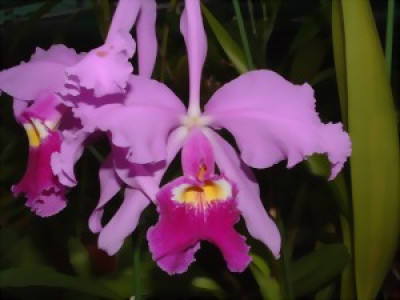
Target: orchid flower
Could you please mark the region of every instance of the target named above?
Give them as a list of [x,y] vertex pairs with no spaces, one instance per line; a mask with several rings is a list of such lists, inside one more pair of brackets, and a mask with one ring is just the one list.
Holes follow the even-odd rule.
[[[22,193],[27,197],[26,205],[32,209],[37,215],[44,217],[56,214],[66,206],[65,194],[70,186],[73,186],[72,180],[62,176],[61,172],[63,168],[73,170],[73,165],[81,153],[75,149],[81,150],[85,137],[81,135],[75,138],[71,138],[81,127],[79,120],[74,117],[71,110],[77,104],[71,101],[71,95],[83,97],[73,99],[79,99],[93,105],[100,105],[110,100],[110,94],[123,93],[132,70],[129,60],[135,52],[135,44],[129,32],[134,23],[138,19],[137,34],[138,40],[148,36],[150,28],[143,8],[148,6],[149,0],[120,0],[114,16],[104,45],[87,53],[78,54],[73,50],[61,45],[55,45],[46,51],[38,48],[30,61],[0,72],[0,90],[14,97],[14,113],[18,122],[24,126],[29,142],[29,153],[27,170],[21,181],[11,189],[15,195]],[[155,55],[155,50],[142,47],[143,56],[139,60],[139,68],[143,67],[143,72],[150,73],[153,67],[142,63],[148,56]],[[68,154],[69,158],[61,162],[53,157],[62,149],[72,149]],[[103,101],[96,99],[100,97]]]
[[[200,82],[207,49],[207,42],[202,20],[199,0],[186,0],[181,19],[181,30],[187,47],[189,66],[189,104],[187,109],[172,91],[161,83],[141,77],[134,76],[129,80],[127,99],[124,103],[111,104],[96,108],[84,105],[80,109],[83,124],[109,133],[113,145],[124,148],[125,160],[133,166],[113,169],[127,177],[138,178],[137,166],[161,163],[153,178],[157,184],[175,155],[182,149],[183,176],[169,183],[157,191],[150,182],[142,182],[140,186],[157,205],[160,215],[158,223],[148,230],[149,247],[154,259],[162,269],[171,274],[185,272],[193,259],[201,240],[210,241],[219,247],[231,271],[243,271],[251,261],[243,238],[233,228],[240,215],[244,218],[249,233],[268,247],[277,259],[280,255],[281,240],[279,230],[264,208],[260,196],[259,188],[250,168],[267,168],[287,158],[289,169],[314,153],[326,154],[332,165],[330,179],[334,178],[342,168],[351,152],[351,144],[348,134],[343,131],[341,124],[322,124],[315,109],[314,91],[308,84],[294,85],[273,71],[265,70],[251,71],[222,86],[211,98],[202,111],[200,105]],[[107,247],[114,253],[117,249],[110,246],[115,242],[120,247],[120,236],[125,236],[136,226],[140,213],[123,212],[113,225],[114,233],[121,232],[115,240],[109,231]],[[240,154],[217,133],[220,128],[226,128],[235,138]],[[144,175],[152,171],[145,167]],[[214,163],[218,167],[219,175],[214,168]]]
[[[89,229],[94,233],[98,234],[98,246],[112,255],[118,251],[124,240],[135,228],[140,215],[150,202],[149,197],[158,186],[153,182],[152,176],[160,170],[159,164],[147,165],[131,164],[125,159],[127,149],[121,144],[112,144],[110,153],[103,162],[99,170],[100,190],[100,195],[98,203],[89,219]],[[73,105],[72,112],[75,118],[79,119],[83,126],[77,131],[64,133],[64,142],[59,152],[53,154],[53,170],[65,185],[74,186],[77,182],[75,178],[73,166],[82,153],[84,146],[80,141],[85,140],[90,136],[99,134],[102,130],[86,124],[85,120],[89,117],[87,110],[96,109],[116,104],[122,105],[130,102],[131,84],[133,74],[127,79],[126,92],[99,97],[95,97],[92,91],[82,88],[77,96],[73,94],[65,97]],[[154,67],[157,51],[156,26],[156,0],[141,0],[140,13],[136,24],[137,34],[138,76],[134,77],[149,79]],[[104,209],[107,204],[117,193],[124,189],[124,199],[122,204],[107,224],[102,224],[102,218]],[[142,186],[147,186],[152,188],[143,189]],[[94,100],[86,101],[94,98]]]

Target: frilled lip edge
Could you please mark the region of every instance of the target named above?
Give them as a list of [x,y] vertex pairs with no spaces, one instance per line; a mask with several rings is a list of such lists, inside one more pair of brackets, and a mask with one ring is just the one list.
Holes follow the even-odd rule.
[[38,145],[34,147],[30,146],[29,150],[27,167],[25,173],[19,183],[11,187],[11,189],[15,197],[22,193],[27,197],[26,206],[28,207],[39,216],[46,217],[56,214],[65,208],[67,202],[65,196],[67,189],[59,181],[56,175],[53,174],[50,160],[53,153],[60,150],[61,140],[61,133],[54,131],[48,134],[44,139],[40,140]]
[[152,257],[162,269],[170,275],[184,273],[195,259],[194,255],[200,247],[200,241],[207,241],[217,246],[221,252],[231,272],[243,272],[250,263],[249,248],[245,242],[245,238],[235,231],[234,226],[240,219],[240,213],[237,208],[235,198],[237,193],[234,185],[225,177],[216,175],[202,182],[186,177],[181,177],[164,186],[157,195],[159,218],[158,223],[149,229],[147,236]]

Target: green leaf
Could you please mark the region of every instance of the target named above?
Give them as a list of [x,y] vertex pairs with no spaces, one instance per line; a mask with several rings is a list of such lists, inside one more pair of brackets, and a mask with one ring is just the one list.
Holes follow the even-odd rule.
[[293,263],[292,268],[292,281],[295,297],[297,298],[318,290],[326,285],[337,276],[341,273],[344,268],[350,261],[350,256],[345,246],[341,244],[332,244],[328,245],[325,245],[308,255],[301,258]]
[[280,287],[276,279],[277,278],[272,277],[271,274],[270,269],[267,263],[260,257],[256,255],[252,254],[252,263],[250,266],[250,270],[252,271],[253,275],[259,286],[259,288],[264,300],[277,300],[282,299],[280,291]]
[[215,35],[217,40],[232,63],[239,73],[244,73],[248,71],[245,56],[242,50],[236,43],[229,34],[211,13],[203,4],[202,7],[202,11],[207,21]]
[[[345,70],[345,77],[338,79],[340,96],[347,98],[348,120],[348,125],[353,145],[353,150],[351,160],[351,171],[354,229],[354,256],[357,299],[375,299],[381,285],[390,267],[398,242],[400,223],[400,193],[399,146],[395,112],[390,85],[385,67],[385,63],[371,8],[367,0],[358,0],[354,1],[341,1],[332,7],[339,10],[339,16],[334,25],[343,29],[342,39],[333,39],[338,52],[342,47],[345,68],[338,72],[339,76]],[[336,67],[342,68],[343,58]]]
[[30,268],[15,268],[4,270],[0,272],[0,288],[36,286],[53,287],[58,287],[77,291],[112,299],[120,299],[119,295],[114,293],[114,292],[94,281],[82,278],[74,277],[59,273],[47,267],[32,267]]
[[341,4],[340,0],[333,0],[332,5],[332,28],[333,48],[336,74],[338,89],[342,119],[342,121],[346,128],[348,123],[348,117],[347,82],[347,78],[345,58],[343,18],[341,10]]

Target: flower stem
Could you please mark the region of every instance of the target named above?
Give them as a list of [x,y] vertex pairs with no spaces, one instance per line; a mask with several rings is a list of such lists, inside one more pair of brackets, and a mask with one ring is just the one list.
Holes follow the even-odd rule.
[[395,0],[388,0],[387,19],[386,28],[385,49],[385,55],[386,67],[390,80],[391,74],[392,57],[393,39],[394,22],[395,8]]
[[254,69],[253,61],[252,58],[249,46],[247,35],[245,30],[244,23],[240,7],[238,0],[233,0],[233,4],[235,13],[238,23],[239,30],[246,58],[247,64],[249,69]]

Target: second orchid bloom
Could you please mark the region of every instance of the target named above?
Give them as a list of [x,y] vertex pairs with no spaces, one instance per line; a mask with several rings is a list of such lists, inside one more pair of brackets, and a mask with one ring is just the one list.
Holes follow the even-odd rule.
[[[155,58],[155,19],[156,7],[154,1],[126,1],[120,0],[105,46],[94,50],[64,70],[65,80],[51,88],[45,87],[22,98],[8,86],[18,79],[6,77],[7,70],[0,73],[0,89],[15,97],[15,104],[22,100],[36,101],[22,113],[16,112],[31,141],[30,159],[25,177],[14,189],[15,193],[24,192],[28,198],[28,206],[33,206],[32,202],[52,187],[64,196],[68,180],[74,183],[73,166],[82,150],[83,142],[94,133],[107,133],[111,144],[111,151],[100,171],[101,194],[99,202],[90,219],[90,229],[99,234],[99,246],[111,255],[116,253],[125,239],[135,228],[142,212],[149,203],[155,203],[159,216],[158,222],[148,230],[147,238],[153,258],[161,268],[170,274],[185,272],[194,260],[194,255],[203,240],[213,243],[219,248],[230,270],[236,272],[245,270],[251,260],[245,238],[235,231],[234,226],[242,215],[250,235],[264,243],[276,258],[280,257],[281,239],[278,228],[263,206],[258,185],[250,168],[267,168],[287,158],[288,169],[314,153],[326,154],[332,165],[330,180],[337,175],[351,153],[351,143],[341,124],[322,124],[317,114],[313,89],[308,84],[294,85],[273,71],[261,70],[248,72],[221,87],[211,98],[204,108],[200,107],[200,83],[207,50],[207,40],[203,24],[199,0],[186,0],[180,23],[188,54],[190,91],[188,109],[167,86],[150,78]],[[59,115],[69,111],[74,120],[79,120],[80,127],[61,135],[52,124],[59,124],[63,119],[55,121],[32,115],[43,100],[46,104],[62,102],[62,111],[54,109]],[[139,11],[138,34],[139,75],[132,75],[127,60],[133,53],[133,42],[128,32]],[[125,198],[123,204],[109,223],[102,225],[103,208],[119,190],[125,187]],[[161,178],[180,150],[183,176],[160,187]],[[37,192],[30,186],[29,177],[35,172],[46,175],[46,185]],[[46,199],[48,212],[38,214],[44,216],[54,214],[65,206],[65,200]],[[239,152],[219,134],[220,129],[227,129],[235,139]],[[113,53],[114,57],[103,64],[96,62]],[[50,90],[50,100],[39,96]],[[40,158],[42,167],[31,167]],[[127,13],[126,7],[132,8],[132,15]]]

